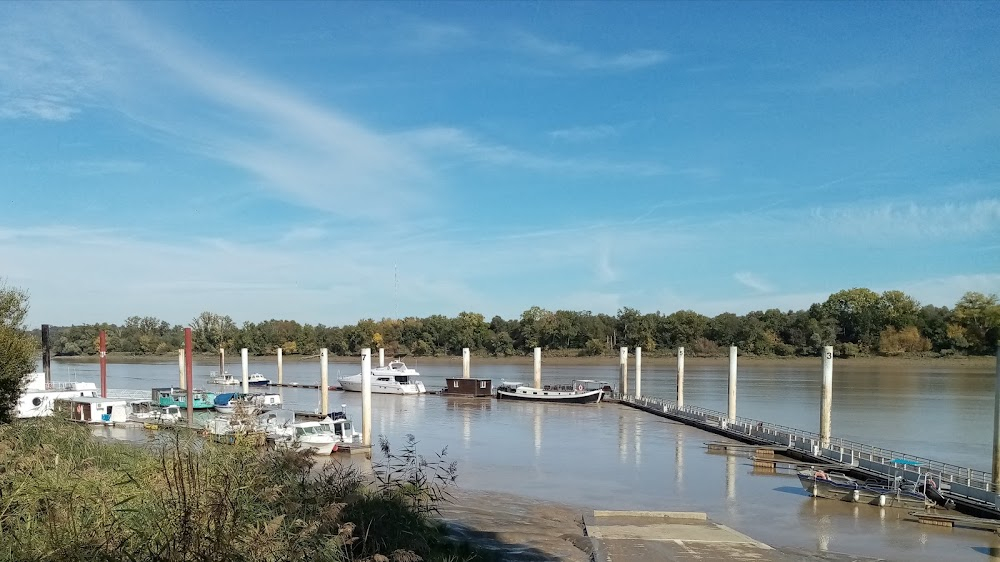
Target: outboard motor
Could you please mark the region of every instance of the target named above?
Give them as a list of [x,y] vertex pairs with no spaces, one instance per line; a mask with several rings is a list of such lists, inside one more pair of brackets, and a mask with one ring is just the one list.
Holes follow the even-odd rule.
[[922,491],[927,498],[935,502],[935,503],[948,509],[952,509],[955,505],[955,501],[946,498],[941,494],[934,480],[930,478],[926,478],[922,487]]

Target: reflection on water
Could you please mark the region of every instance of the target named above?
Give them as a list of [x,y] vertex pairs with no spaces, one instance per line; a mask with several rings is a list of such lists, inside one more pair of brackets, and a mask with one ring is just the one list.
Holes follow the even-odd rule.
[[730,500],[729,504],[731,508],[736,498],[736,457],[732,454],[728,454],[725,456],[726,460],[726,496],[728,500]]
[[680,496],[683,492],[684,462],[684,444],[683,433],[678,433],[676,437],[675,446],[675,493]]
[[640,423],[635,426],[633,433],[634,451],[635,451],[634,462],[635,465],[640,465],[642,456],[641,451],[642,436],[642,432],[643,424]]
[[535,455],[536,459],[540,456],[542,444],[542,413],[541,409],[536,409],[533,414],[534,441]]
[[[816,499],[781,490],[801,489],[793,471],[758,476],[746,454],[706,454],[705,443],[718,437],[641,412],[607,403],[585,406],[422,396],[373,395],[374,438],[381,434],[398,446],[408,433],[418,437],[418,454],[430,455],[449,446],[448,458],[459,462],[459,485],[466,489],[493,491],[570,504],[585,509],[703,510],[716,520],[773,546],[826,550],[897,560],[980,560],[1000,547],[998,536],[977,531],[928,527],[907,520],[905,511]],[[987,450],[975,465],[988,464],[992,408],[969,408],[992,396],[991,373],[918,371],[911,373],[865,369],[855,372],[838,365],[835,374],[833,434],[856,433],[855,437],[934,458],[964,447],[971,451]],[[819,397],[819,361],[813,374],[780,364],[771,371],[755,368],[753,362],[741,369],[741,411],[749,416],[815,430]],[[726,408],[727,373],[725,364],[712,369],[688,364],[686,381],[687,403],[719,410]],[[177,367],[172,361],[158,365],[110,365],[109,378],[111,387],[146,389],[174,381]],[[644,363],[644,395],[672,396],[673,373],[648,358]],[[607,378],[615,372],[612,364],[608,368],[549,366],[545,372],[546,382],[569,382],[574,378]],[[280,391],[287,406],[312,412],[319,402],[319,390],[286,388]],[[483,377],[515,379],[530,376],[530,365],[486,365],[476,370]],[[285,362],[285,381],[318,383],[319,364]],[[428,388],[443,388],[444,378],[460,371],[458,365],[418,365]],[[76,370],[79,379],[96,381],[96,365],[54,364],[54,379],[65,380]],[[329,397],[357,421],[360,417],[360,394],[335,391]],[[147,432],[107,427],[106,434],[142,442],[149,439]],[[274,365],[253,362],[250,369],[269,375]],[[197,365],[196,378],[203,381],[214,365]],[[672,469],[674,486],[665,485]],[[341,365],[345,373],[355,366]]]
[[627,458],[627,447],[628,441],[626,433],[626,426],[623,415],[618,417],[618,440],[619,463],[625,463]]

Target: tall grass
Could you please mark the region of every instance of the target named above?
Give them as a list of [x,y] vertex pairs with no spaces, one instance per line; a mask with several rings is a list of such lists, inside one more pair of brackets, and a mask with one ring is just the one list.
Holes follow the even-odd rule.
[[261,450],[246,444],[221,445],[176,432],[145,446],[95,440],[87,428],[59,419],[34,419],[0,427],[0,560],[182,562],[356,561],[481,560],[485,557],[469,547],[448,541],[440,524],[430,517],[446,495],[444,486],[454,480],[455,466],[444,462],[443,452],[431,463],[416,454],[415,441],[411,437],[399,455],[393,454],[384,440],[381,449],[386,460],[377,463],[375,482],[366,479],[358,470],[330,463],[318,469],[312,456],[295,452]]

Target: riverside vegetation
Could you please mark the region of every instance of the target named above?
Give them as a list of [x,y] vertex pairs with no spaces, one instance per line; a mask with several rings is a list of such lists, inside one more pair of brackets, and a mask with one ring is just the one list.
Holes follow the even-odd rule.
[[412,562],[423,560],[458,561],[490,560],[490,556],[448,539],[443,526],[432,517],[457,473],[441,453],[428,461],[418,455],[412,436],[397,455],[381,439],[382,460],[375,464],[375,480],[354,469],[331,464],[316,467],[314,457],[296,452],[262,450],[246,444],[222,445],[174,433],[144,446],[97,440],[87,428],[61,419],[45,418],[0,425],[0,560],[181,562],[186,561],[321,561]]
[[[861,287],[832,293],[827,300],[800,311],[765,310],[741,315],[723,313],[711,318],[690,310],[664,314],[660,312],[644,314],[633,308],[621,308],[615,316],[584,311],[549,311],[535,306],[523,312],[518,319],[507,320],[495,315],[488,323],[482,314],[464,311],[453,318],[437,315],[424,318],[361,320],[354,325],[337,327],[303,324],[290,320],[270,320],[237,326],[230,316],[205,311],[191,322],[197,352],[214,353],[219,348],[247,348],[253,355],[271,355],[280,346],[286,355],[315,355],[321,347],[336,355],[355,355],[364,347],[385,348],[393,355],[459,355],[464,347],[479,355],[511,356],[525,354],[537,346],[555,354],[600,355],[617,352],[618,346],[641,347],[647,354],[668,353],[683,345],[691,355],[721,355],[729,345],[737,345],[743,354],[763,356],[814,356],[826,345],[834,345],[839,357],[933,353],[940,355],[980,355],[993,353],[1000,334],[1000,303],[996,295],[968,292],[952,308],[923,305],[901,291],[875,292]],[[98,324],[52,327],[51,338],[53,353],[64,356],[96,355],[98,331],[107,331],[109,353],[144,355],[169,353],[183,346],[183,329],[156,318],[132,316],[121,325]]]

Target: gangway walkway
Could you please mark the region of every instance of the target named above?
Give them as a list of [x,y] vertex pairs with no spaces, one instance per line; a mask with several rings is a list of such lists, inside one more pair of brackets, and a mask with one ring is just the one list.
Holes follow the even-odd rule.
[[688,405],[679,408],[675,402],[664,399],[615,394],[613,401],[704,429],[720,435],[753,444],[787,448],[785,454],[819,462],[838,463],[862,473],[889,479],[899,476],[915,482],[922,474],[931,473],[949,486],[948,496],[969,506],[987,511],[1000,517],[997,492],[993,487],[990,473],[839,438],[831,437],[827,446],[821,446],[820,434],[739,416],[731,421],[726,413]]

